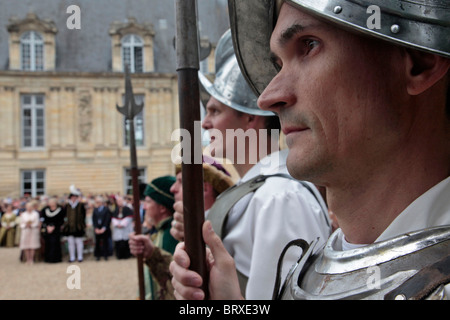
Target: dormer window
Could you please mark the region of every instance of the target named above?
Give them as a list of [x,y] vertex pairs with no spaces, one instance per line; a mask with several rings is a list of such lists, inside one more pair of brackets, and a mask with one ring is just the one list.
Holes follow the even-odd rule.
[[144,67],[143,58],[143,40],[139,36],[133,34],[127,35],[122,38],[122,51],[123,71],[125,70],[125,66],[128,65],[131,73],[139,72],[143,72],[143,65]]
[[153,29],[153,25],[149,23],[140,24],[133,18],[128,18],[128,21],[123,23],[119,22],[113,22],[110,27],[109,33],[112,41],[112,69],[116,72],[124,72],[126,64],[128,64],[132,73],[149,72],[154,72],[153,39],[155,34]]
[[20,39],[21,53],[21,69],[34,71],[39,70],[44,70],[44,43],[43,38],[38,32],[34,31],[28,31],[23,33]]
[[11,70],[42,71],[55,70],[55,37],[57,30],[55,23],[47,19],[43,20],[33,13],[28,13],[24,19],[19,19],[16,17],[10,17],[7,29],[9,33],[9,67]]

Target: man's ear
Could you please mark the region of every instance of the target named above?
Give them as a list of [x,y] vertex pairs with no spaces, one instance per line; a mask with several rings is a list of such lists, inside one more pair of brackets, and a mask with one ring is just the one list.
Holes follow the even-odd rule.
[[441,56],[412,49],[406,49],[406,57],[407,87],[408,93],[411,95],[419,95],[440,81],[447,73],[450,67],[450,60]]

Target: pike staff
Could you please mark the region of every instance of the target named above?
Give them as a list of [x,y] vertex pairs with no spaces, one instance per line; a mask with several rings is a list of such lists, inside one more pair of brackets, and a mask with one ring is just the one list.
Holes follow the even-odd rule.
[[200,121],[200,95],[198,75],[199,67],[199,45],[197,23],[197,5],[196,0],[176,0],[176,47],[180,119],[180,128],[187,130],[191,136],[189,157],[182,151],[182,173],[185,239],[186,250],[191,260],[190,269],[197,272],[203,278],[203,292],[208,292],[205,244],[202,237],[202,227],[204,220],[203,187],[203,175],[201,141],[195,141],[194,137],[201,137],[195,134],[195,121]]
[[[135,116],[142,111],[144,104],[143,102],[139,105],[135,102],[129,71],[128,65],[126,65],[125,76],[125,104],[122,108],[116,105],[117,110],[124,115],[129,124],[129,130],[130,138],[129,142],[130,146],[131,171],[133,196],[133,203],[135,226],[135,234],[142,234],[139,210],[140,206],[139,198],[138,171],[135,136],[134,121]],[[139,286],[140,300],[145,300],[144,272],[143,269],[143,254],[137,255],[138,267],[138,276]]]

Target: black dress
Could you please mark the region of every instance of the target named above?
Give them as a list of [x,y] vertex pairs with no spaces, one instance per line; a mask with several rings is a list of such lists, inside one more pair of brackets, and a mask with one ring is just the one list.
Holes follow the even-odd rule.
[[[44,250],[44,261],[47,262],[53,263],[62,261],[61,240],[61,227],[64,222],[65,212],[64,208],[59,206],[53,211],[47,205],[41,212],[41,216],[43,220],[42,228],[44,241],[45,245]],[[49,233],[47,231],[47,226],[54,226],[53,232]]]

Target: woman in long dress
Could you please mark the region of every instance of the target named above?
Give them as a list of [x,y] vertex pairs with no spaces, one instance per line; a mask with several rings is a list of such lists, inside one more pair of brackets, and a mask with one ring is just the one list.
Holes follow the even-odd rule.
[[12,203],[6,203],[5,206],[6,212],[2,216],[1,220],[0,237],[0,246],[11,247],[15,246],[14,242],[15,238],[16,222],[16,216],[13,211]]
[[21,237],[20,240],[20,249],[24,251],[27,264],[33,264],[36,249],[40,248],[40,220],[39,213],[33,209],[33,204],[29,202],[26,205],[26,211],[22,212],[20,218]]

